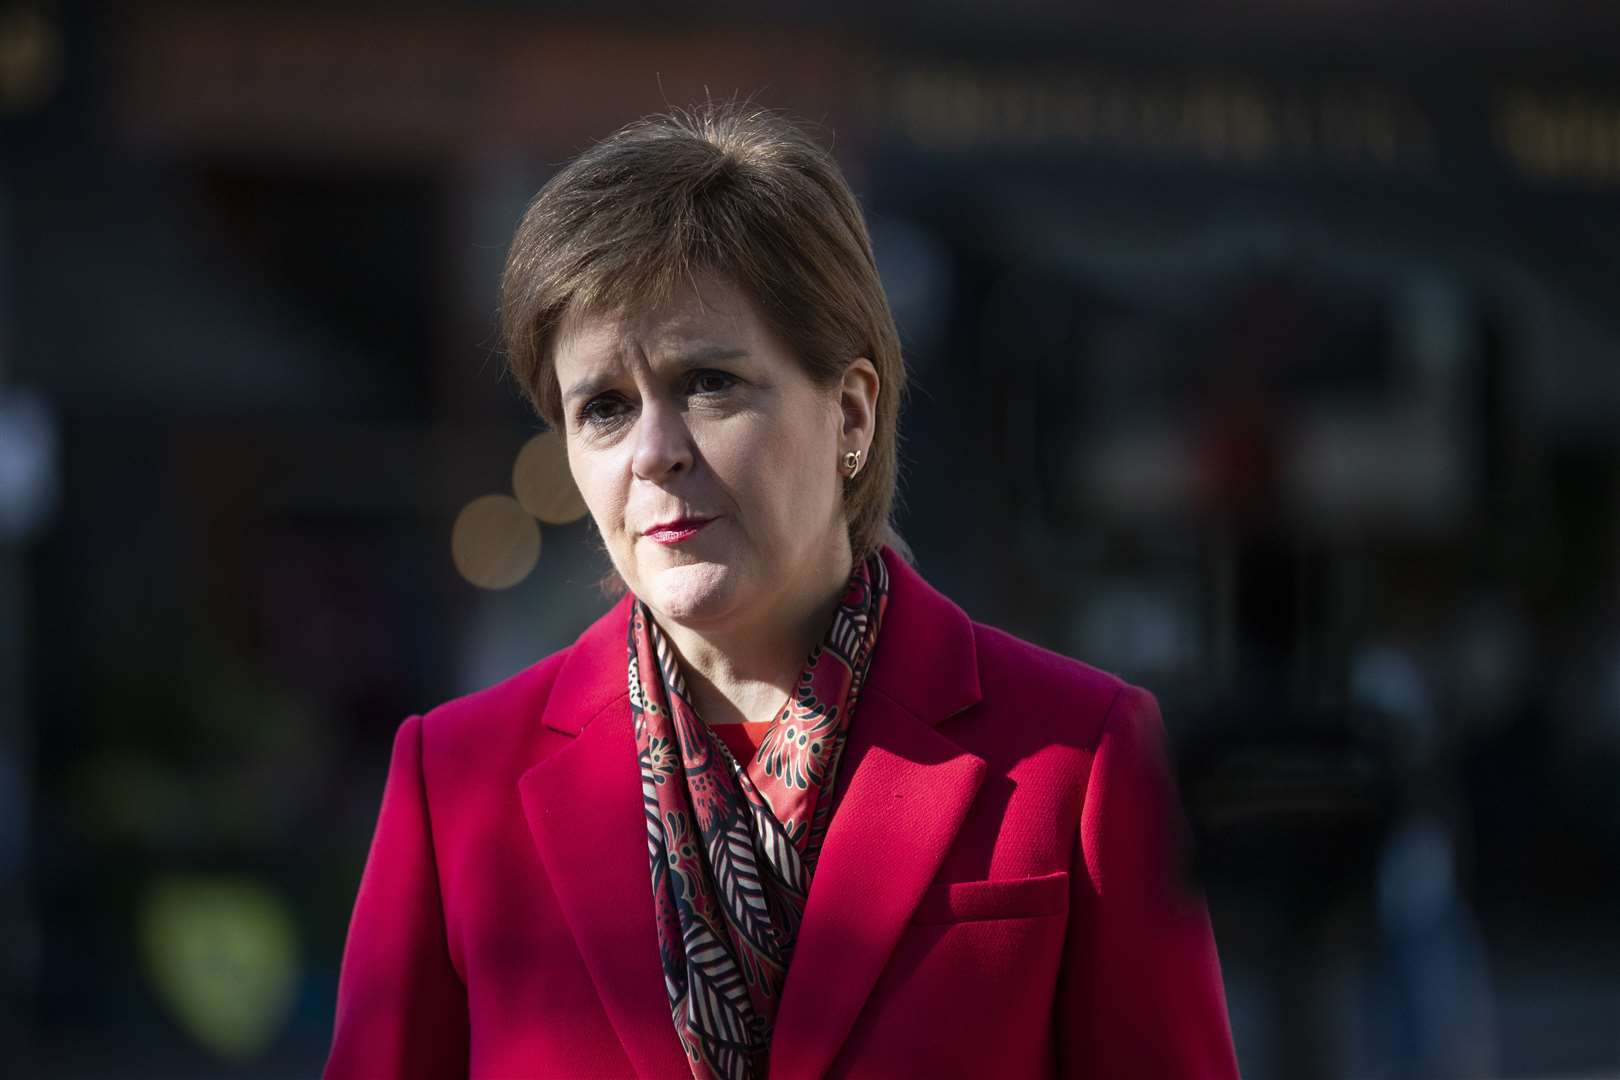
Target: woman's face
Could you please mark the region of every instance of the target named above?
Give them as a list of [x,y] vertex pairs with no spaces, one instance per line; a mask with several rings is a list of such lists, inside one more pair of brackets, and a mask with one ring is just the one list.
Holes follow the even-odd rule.
[[697,287],[662,309],[613,314],[569,314],[558,333],[555,356],[571,471],[621,578],[660,617],[697,629],[744,623],[771,610],[791,609],[795,590],[826,588],[824,577],[848,573],[850,554],[841,494],[840,456],[847,449],[865,449],[870,434],[857,430],[852,438],[838,390],[814,387],[793,355],[772,335],[746,296],[721,277],[699,277]]

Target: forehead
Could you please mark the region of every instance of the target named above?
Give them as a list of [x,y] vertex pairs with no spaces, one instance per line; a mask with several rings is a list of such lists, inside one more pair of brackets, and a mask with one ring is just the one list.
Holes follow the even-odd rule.
[[642,352],[651,361],[662,355],[718,345],[751,352],[770,347],[770,334],[754,305],[742,291],[723,279],[707,274],[697,279],[696,285],[683,287],[664,303],[639,305],[632,302],[602,309],[571,309],[563,319],[556,338],[555,361],[560,374],[568,370],[625,363]]

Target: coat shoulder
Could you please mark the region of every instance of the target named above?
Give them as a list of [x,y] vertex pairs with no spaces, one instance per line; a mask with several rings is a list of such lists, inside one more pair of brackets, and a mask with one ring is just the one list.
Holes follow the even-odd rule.
[[434,771],[476,769],[482,775],[489,775],[483,770],[498,763],[527,761],[536,756],[537,742],[544,738],[542,718],[558,676],[575,646],[570,644],[501,681],[477,691],[446,701],[422,716],[423,767],[433,766]]
[[973,626],[984,701],[992,706],[1026,713],[1031,711],[1059,718],[1082,743],[1094,745],[1101,736],[1108,713],[1121,694],[1134,688],[1118,675],[1022,639],[999,628],[976,622]]

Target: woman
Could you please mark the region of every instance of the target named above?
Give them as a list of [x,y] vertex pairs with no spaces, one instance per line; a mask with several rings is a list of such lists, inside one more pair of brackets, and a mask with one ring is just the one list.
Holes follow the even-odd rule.
[[633,124],[564,168],[538,195],[516,233],[502,287],[511,369],[544,419],[564,434],[570,467],[626,594],[574,644],[503,683],[402,724],[344,958],[328,1078],[469,1077],[1236,1077],[1218,964],[1204,908],[1171,885],[1172,817],[1155,699],[1109,675],[975,623],[916,574],[890,527],[903,362],[862,217],[832,159],[797,128],[765,112],[717,107]]

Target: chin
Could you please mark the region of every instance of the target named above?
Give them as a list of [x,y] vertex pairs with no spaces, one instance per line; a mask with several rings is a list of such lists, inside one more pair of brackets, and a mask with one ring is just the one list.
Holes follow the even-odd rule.
[[641,575],[643,590],[636,593],[659,615],[682,625],[713,624],[734,609],[742,588],[741,576],[736,569],[725,564],[702,561],[653,568]]

